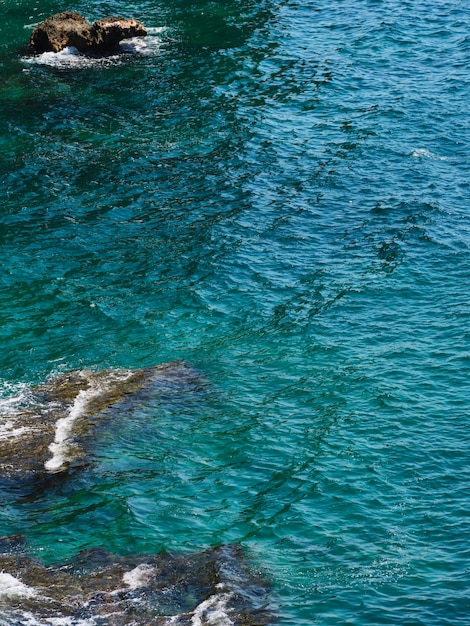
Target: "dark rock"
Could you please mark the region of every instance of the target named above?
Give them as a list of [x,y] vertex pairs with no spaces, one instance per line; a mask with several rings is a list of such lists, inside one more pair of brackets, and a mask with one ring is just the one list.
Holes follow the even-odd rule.
[[50,51],[57,52],[69,46],[75,47],[81,52],[103,54],[115,51],[118,47],[121,40],[128,38],[146,36],[147,32],[141,23],[136,20],[113,16],[98,20],[90,25],[85,18],[75,12],[67,11],[52,16],[38,25],[33,32],[30,39],[30,49],[35,52],[45,52]]
[[177,395],[190,389],[200,389],[202,384],[200,375],[186,363],[179,361],[136,370],[114,369],[97,371],[87,370],[72,371],[52,378],[45,383],[32,388],[25,398],[25,405],[12,408],[11,413],[4,415],[0,440],[0,482],[5,486],[40,480],[48,475],[62,473],[70,468],[82,465],[86,459],[90,436],[97,424],[110,417],[105,415],[105,409],[116,406],[115,418],[122,403],[133,403],[146,394]]
[[[87,623],[142,626],[190,626],[208,624],[230,624],[234,626],[259,626],[273,623],[272,613],[266,608],[270,587],[262,576],[252,571],[239,548],[231,544],[193,554],[145,554],[118,556],[99,548],[81,551],[72,561],[48,566],[18,550],[0,552],[0,609],[2,617],[12,624],[26,623],[21,620],[27,617],[29,623],[36,623],[83,620]],[[9,545],[8,538],[0,539],[0,547]]]

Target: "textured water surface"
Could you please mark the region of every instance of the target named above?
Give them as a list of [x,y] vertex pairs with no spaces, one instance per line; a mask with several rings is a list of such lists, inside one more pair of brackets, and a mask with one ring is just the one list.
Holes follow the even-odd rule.
[[1,433],[8,431],[8,414],[29,389],[51,375],[76,369],[141,368],[181,358],[190,363],[208,381],[204,392],[160,395],[127,405],[96,434],[92,462],[67,480],[35,493],[8,490],[1,494],[0,535],[26,534],[29,551],[48,564],[74,558],[80,550],[100,546],[115,554],[197,552],[228,543],[242,546],[251,565],[272,582],[271,600],[277,623],[296,626],[346,624],[467,625],[470,613],[469,488],[470,446],[468,427],[470,352],[469,90],[470,20],[466,2],[437,2],[194,0],[79,1],[72,6],[90,21],[111,13],[135,17],[151,30],[146,42],[129,42],[125,54],[95,62],[70,52],[31,59],[24,48],[34,24],[65,7],[58,2],[3,1],[0,29],[0,204]]

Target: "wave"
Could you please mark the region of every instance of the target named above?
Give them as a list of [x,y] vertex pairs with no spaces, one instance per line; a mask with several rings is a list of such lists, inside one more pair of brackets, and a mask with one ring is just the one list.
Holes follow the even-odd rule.
[[23,56],[21,60],[25,65],[37,65],[53,67],[59,69],[77,69],[97,67],[115,66],[122,63],[132,57],[156,54],[160,50],[162,43],[162,39],[161,35],[165,28],[149,28],[147,37],[143,38],[137,37],[121,41],[117,52],[104,55],[97,55],[81,53],[74,47],[67,47],[59,52],[45,52],[40,54]]
[[36,597],[37,593],[36,590],[26,585],[17,578],[10,574],[2,571],[0,574],[0,600],[16,598],[29,598]]
[[416,148],[418,149],[414,149],[411,155],[414,158],[427,158],[436,160],[440,160],[444,161],[448,160],[448,157],[438,155],[425,148]]
[[[58,419],[55,425],[55,434],[54,441],[48,446],[53,456],[43,464],[45,468],[48,472],[56,472],[61,471],[70,464],[73,457],[73,447],[76,423],[87,414],[91,408],[93,400],[99,399],[100,395],[106,392],[106,388],[98,384],[91,378],[89,388],[85,390],[81,389],[75,399],[66,416]],[[123,377],[122,383],[132,374],[129,373]]]

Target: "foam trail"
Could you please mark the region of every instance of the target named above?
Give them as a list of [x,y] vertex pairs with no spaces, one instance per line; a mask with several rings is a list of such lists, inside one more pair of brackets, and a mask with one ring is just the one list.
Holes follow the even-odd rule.
[[55,437],[54,441],[48,448],[53,454],[52,458],[47,461],[44,466],[48,472],[60,472],[71,458],[71,448],[74,426],[76,421],[85,414],[90,401],[98,395],[100,391],[100,387],[92,387],[87,390],[80,390],[67,416],[56,421]]

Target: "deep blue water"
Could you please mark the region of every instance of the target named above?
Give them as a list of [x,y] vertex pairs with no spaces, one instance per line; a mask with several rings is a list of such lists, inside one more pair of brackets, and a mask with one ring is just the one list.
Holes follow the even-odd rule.
[[[32,551],[47,562],[71,557],[83,548],[100,545],[119,553],[200,550],[228,542],[243,545],[252,563],[273,582],[272,603],[280,625],[467,625],[470,620],[470,440],[469,429],[470,320],[469,119],[470,15],[468,2],[297,0],[155,0],[62,3],[8,0],[0,8],[0,167],[1,185],[0,242],[1,392],[5,402],[53,373],[79,368],[142,367],[184,358],[205,375],[209,388],[203,398],[187,393],[167,403],[147,401],[99,434],[95,463],[58,489],[27,498],[19,494],[1,494],[0,535],[25,534]],[[93,20],[111,13],[135,17],[151,28],[145,51],[104,63],[86,63],[74,57],[27,59],[23,50],[34,24],[69,7]]]

